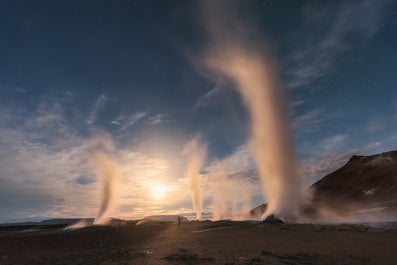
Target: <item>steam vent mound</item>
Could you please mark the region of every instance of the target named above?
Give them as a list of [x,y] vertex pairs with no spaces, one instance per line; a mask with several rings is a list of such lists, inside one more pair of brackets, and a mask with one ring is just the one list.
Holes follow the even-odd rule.
[[[381,216],[387,218],[397,218],[397,150],[369,156],[352,156],[347,163],[339,169],[327,175],[309,188],[313,190],[313,197],[311,202],[302,211],[303,216],[309,218],[317,218],[321,217],[321,212],[331,212],[337,216],[346,217],[356,217]],[[250,214],[255,217],[261,216],[265,211],[267,206],[263,204],[251,210]]]

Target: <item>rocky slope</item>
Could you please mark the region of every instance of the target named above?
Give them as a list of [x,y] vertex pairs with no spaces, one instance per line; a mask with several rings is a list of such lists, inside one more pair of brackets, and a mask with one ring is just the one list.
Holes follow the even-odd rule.
[[[397,217],[397,151],[392,151],[370,156],[355,156],[351,157],[347,164],[334,172],[329,174],[311,186],[313,193],[311,202],[302,209],[303,217],[308,218],[332,218],[336,217],[353,218],[366,218],[371,217],[388,218]],[[266,205],[264,204],[251,210],[251,215],[257,217],[265,211]]]

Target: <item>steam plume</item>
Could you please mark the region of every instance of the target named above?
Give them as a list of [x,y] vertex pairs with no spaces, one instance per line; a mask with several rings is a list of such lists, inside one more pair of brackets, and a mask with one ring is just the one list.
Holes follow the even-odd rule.
[[201,181],[199,176],[200,170],[205,160],[207,152],[207,148],[206,144],[203,144],[200,136],[198,134],[186,144],[184,148],[183,153],[187,158],[186,176],[189,182],[189,187],[191,192],[193,207],[196,214],[196,219],[200,221],[202,214],[202,210],[203,198],[201,186]]
[[115,182],[120,173],[119,167],[118,167],[117,163],[108,156],[101,152],[99,152],[93,155],[93,162],[95,165],[97,173],[102,179],[102,192],[99,211],[95,220],[95,223],[101,222],[102,219],[106,213],[109,209],[114,197]]
[[95,224],[102,223],[104,218],[106,214],[109,210],[114,198],[116,180],[118,179],[121,174],[121,169],[119,163],[110,155],[115,152],[115,147],[113,142],[110,136],[106,134],[98,135],[92,139],[89,145],[89,160],[97,176],[101,179],[102,185],[102,190],[101,194],[99,210],[94,222]]
[[282,217],[295,211],[298,207],[302,200],[303,182],[298,174],[296,157],[292,140],[285,116],[282,88],[277,72],[274,60],[268,51],[264,49],[264,43],[250,23],[245,22],[239,11],[244,7],[232,5],[236,1],[202,1],[203,21],[210,38],[210,45],[207,51],[206,62],[210,69],[229,78],[236,86],[243,99],[251,118],[251,129],[250,148],[253,155],[260,175],[262,186],[268,202],[268,208],[263,218],[270,214]]
[[224,174],[215,177],[217,178],[211,182],[210,187],[212,194],[212,212],[214,220],[228,219],[239,220],[245,220],[249,218],[248,213],[253,208],[251,199],[252,197],[252,188],[250,182],[242,178],[231,178],[225,174]]

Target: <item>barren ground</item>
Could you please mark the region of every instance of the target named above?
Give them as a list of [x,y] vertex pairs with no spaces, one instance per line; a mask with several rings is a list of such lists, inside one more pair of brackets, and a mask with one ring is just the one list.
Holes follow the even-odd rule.
[[271,224],[221,221],[217,222],[204,222],[183,223],[179,229],[175,223],[150,223],[138,225],[134,222],[117,226],[97,226],[74,230],[63,230],[60,226],[35,227],[0,227],[0,264],[140,264],[256,264],[359,264],[397,264],[397,225],[374,228],[357,225],[325,225]]

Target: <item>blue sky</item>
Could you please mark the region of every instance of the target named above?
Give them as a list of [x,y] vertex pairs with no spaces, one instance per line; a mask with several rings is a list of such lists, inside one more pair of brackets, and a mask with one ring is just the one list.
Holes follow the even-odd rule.
[[[87,162],[86,150],[111,142],[115,147],[114,156],[121,165],[123,173],[118,182],[114,205],[109,215],[130,218],[159,213],[191,213],[192,207],[184,173],[185,158],[182,153],[185,143],[199,132],[208,144],[208,155],[202,170],[204,193],[204,211],[210,213],[214,208],[215,192],[224,194],[232,212],[242,205],[250,207],[263,202],[247,142],[249,134],[249,117],[238,94],[223,75],[210,75],[196,63],[208,43],[207,35],[203,32],[197,1],[30,1],[2,1],[0,8],[0,221],[6,221],[60,217],[95,216],[99,205],[100,180]],[[279,73],[285,89],[286,109],[296,148],[305,175],[311,183],[342,165],[352,154],[370,154],[397,149],[397,52],[397,3],[392,1],[257,1],[240,1],[245,10],[243,16],[249,17],[277,60]],[[153,195],[155,185],[166,187],[167,193],[161,200]],[[228,179],[228,188],[220,187],[219,174]],[[234,198],[239,189],[252,195],[245,198]]]

